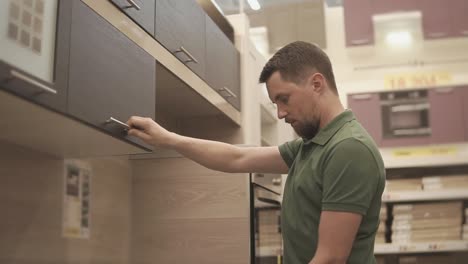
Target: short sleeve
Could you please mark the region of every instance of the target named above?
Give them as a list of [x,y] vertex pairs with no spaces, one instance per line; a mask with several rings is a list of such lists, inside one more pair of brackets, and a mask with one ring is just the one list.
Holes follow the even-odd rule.
[[297,154],[298,153],[300,148],[303,143],[303,141],[301,138],[294,140],[285,143],[279,146],[279,151],[283,159],[286,163],[289,168],[291,167]]
[[353,138],[349,138],[340,142],[333,148],[325,161],[323,169],[323,191],[322,210],[327,211],[344,211],[357,213],[365,215],[377,191],[380,178],[380,173],[378,165],[372,153],[367,146],[358,140]]

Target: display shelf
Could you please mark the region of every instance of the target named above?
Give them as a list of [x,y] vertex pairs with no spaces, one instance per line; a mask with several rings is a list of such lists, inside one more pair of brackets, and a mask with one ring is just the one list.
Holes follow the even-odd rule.
[[435,190],[427,191],[412,191],[390,192],[385,192],[382,196],[382,201],[387,203],[394,202],[402,202],[425,201],[440,201],[451,200],[468,199],[468,189],[464,188],[458,189]]
[[423,253],[446,252],[451,252],[464,251],[468,250],[468,241],[460,240],[455,241],[433,242],[416,243],[400,244],[394,244],[390,243],[386,244],[376,244],[374,248],[374,252],[376,255],[395,254],[402,254]]

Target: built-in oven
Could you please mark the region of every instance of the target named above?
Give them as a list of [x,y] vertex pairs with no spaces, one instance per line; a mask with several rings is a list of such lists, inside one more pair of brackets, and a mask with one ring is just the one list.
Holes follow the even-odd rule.
[[255,174],[251,176],[251,226],[251,264],[278,264],[282,263],[282,250],[283,252],[281,229],[281,220],[280,216],[281,208],[281,175],[271,175]]
[[382,124],[383,140],[388,139],[414,137],[425,137],[431,135],[430,119],[429,116],[430,107],[427,90],[415,90],[411,91],[403,91],[380,93],[380,101],[382,117]]
[[71,19],[71,7],[73,0],[1,0],[0,6],[0,88],[57,110],[64,111],[66,102],[66,86],[67,88],[69,39]]

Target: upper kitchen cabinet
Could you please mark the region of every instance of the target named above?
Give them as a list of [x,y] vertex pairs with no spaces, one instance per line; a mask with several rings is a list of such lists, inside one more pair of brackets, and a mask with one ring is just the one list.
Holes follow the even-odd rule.
[[139,25],[146,31],[154,37],[155,31],[155,0],[109,0],[114,4],[134,21]]
[[241,110],[240,70],[240,57],[239,53],[234,45],[210,18],[206,15],[206,61],[207,65],[206,70],[206,82],[238,110]]
[[380,144],[382,136],[382,121],[381,116],[379,94],[377,93],[369,93],[365,94],[356,94],[348,95],[348,108],[350,108],[356,116],[357,119],[368,132],[372,137],[377,144]]
[[422,12],[423,20],[423,33],[425,39],[433,39],[446,38],[451,35],[452,26],[450,22],[450,18],[452,15],[449,8],[453,1],[448,2],[444,0],[426,0],[420,2],[420,8]]
[[450,16],[452,23],[452,35],[455,37],[468,37],[468,19],[466,15],[468,10],[468,1],[466,0],[451,0],[449,6],[448,4],[450,11]]
[[443,87],[439,88],[434,88],[429,90],[430,120],[430,124],[432,132],[431,143],[435,144],[440,143],[447,143],[464,141],[464,123],[463,110],[463,94],[464,90],[460,87]]
[[344,11],[344,17],[346,40],[346,46],[370,45],[374,43],[374,31],[372,21],[372,0],[355,0],[351,1],[347,0],[348,1],[343,1]]
[[66,108],[67,86],[68,78],[69,41],[72,0],[62,0],[59,5],[58,0],[31,0],[29,1],[0,1],[0,89],[4,89],[29,100],[60,112],[64,112]]
[[155,36],[158,41],[175,56],[193,71],[203,79],[205,76],[205,13],[195,0],[182,0],[178,1],[168,0],[158,0],[156,3],[156,29]]
[[155,118],[155,59],[138,46],[81,1],[73,1],[71,33],[70,64],[68,102],[68,114],[106,131],[119,138],[123,138],[143,146],[146,146],[134,138],[127,136],[124,125],[120,122],[125,122],[131,116],[135,115]]

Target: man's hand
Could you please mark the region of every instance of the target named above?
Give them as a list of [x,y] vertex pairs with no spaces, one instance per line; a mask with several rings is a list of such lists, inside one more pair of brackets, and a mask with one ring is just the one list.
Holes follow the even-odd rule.
[[130,126],[130,130],[128,132],[129,135],[134,136],[141,139],[148,144],[152,145],[156,147],[168,147],[175,136],[176,135],[168,131],[161,126],[150,118],[139,117],[137,116],[133,116],[126,122]]

